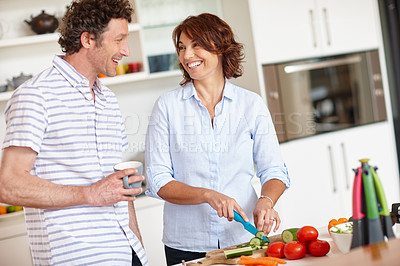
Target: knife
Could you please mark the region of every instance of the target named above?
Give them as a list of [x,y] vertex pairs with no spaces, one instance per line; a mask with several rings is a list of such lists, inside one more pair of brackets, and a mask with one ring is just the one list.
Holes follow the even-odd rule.
[[377,193],[379,210],[378,208],[378,210],[381,218],[381,221],[383,225],[383,231],[384,235],[388,238],[395,238],[395,236],[392,227],[392,222],[390,213],[383,188],[382,184],[378,175],[375,170],[376,170],[374,167],[370,166],[370,171],[371,171],[375,187]]
[[367,228],[367,237],[368,241],[367,244],[372,244],[384,241],[384,236],[382,228],[379,214],[377,204],[377,198],[376,191],[374,186],[372,174],[368,163],[369,159],[361,159],[363,174],[363,179],[362,177],[363,183],[364,193],[366,204]]
[[353,221],[353,234],[351,246],[352,249],[361,246],[365,245],[364,235],[365,235],[364,231],[365,227],[365,215],[362,211],[363,200],[362,175],[362,168],[358,167],[355,171],[355,176],[353,186],[353,217],[352,215]]
[[[259,230],[249,222],[245,222],[241,215],[234,210],[234,220],[243,224],[244,228],[245,229],[252,234],[255,235],[259,232]],[[262,239],[268,242],[269,242],[269,239],[266,237],[264,235]]]

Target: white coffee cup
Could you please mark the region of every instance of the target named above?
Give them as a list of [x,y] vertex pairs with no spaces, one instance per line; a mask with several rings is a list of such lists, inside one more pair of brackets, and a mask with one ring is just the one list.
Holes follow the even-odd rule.
[[129,183],[128,180],[129,176],[142,175],[143,171],[143,163],[139,161],[125,161],[127,162],[122,162],[115,165],[114,167],[114,171],[118,171],[130,168],[134,168],[137,169],[137,173],[132,175],[126,176],[123,177],[123,183],[125,188],[127,189],[134,188],[138,188],[142,186],[142,181],[132,182],[134,183]]

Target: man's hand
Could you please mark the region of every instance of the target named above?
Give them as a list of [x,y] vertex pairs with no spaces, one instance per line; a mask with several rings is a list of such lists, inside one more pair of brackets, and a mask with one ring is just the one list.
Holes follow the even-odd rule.
[[[124,187],[122,178],[127,175],[132,175],[137,173],[136,169],[131,168],[115,172],[93,184],[89,186],[86,194],[89,204],[95,206],[105,206],[114,204],[120,201],[125,201],[132,202],[137,198],[129,195],[134,195],[142,193],[142,188],[138,188],[126,189]],[[141,181],[145,179],[143,175],[137,175],[135,176],[130,176],[127,182],[131,183]]]

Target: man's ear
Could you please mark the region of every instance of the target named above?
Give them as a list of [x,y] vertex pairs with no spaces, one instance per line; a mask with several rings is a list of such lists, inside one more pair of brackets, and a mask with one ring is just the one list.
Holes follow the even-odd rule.
[[89,32],[83,32],[81,35],[81,43],[84,48],[89,48],[94,46],[95,44],[95,38],[94,34],[90,34]]

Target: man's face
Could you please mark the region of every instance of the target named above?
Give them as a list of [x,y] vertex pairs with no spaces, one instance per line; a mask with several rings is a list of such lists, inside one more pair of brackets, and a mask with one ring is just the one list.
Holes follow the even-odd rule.
[[116,75],[116,68],[120,60],[125,56],[125,57],[129,56],[130,52],[127,41],[128,33],[128,23],[126,19],[111,19],[108,25],[107,30],[103,33],[101,38],[97,41],[98,43],[91,52],[91,63],[93,67],[96,72],[96,74],[101,73],[107,76],[111,76],[111,77]]

